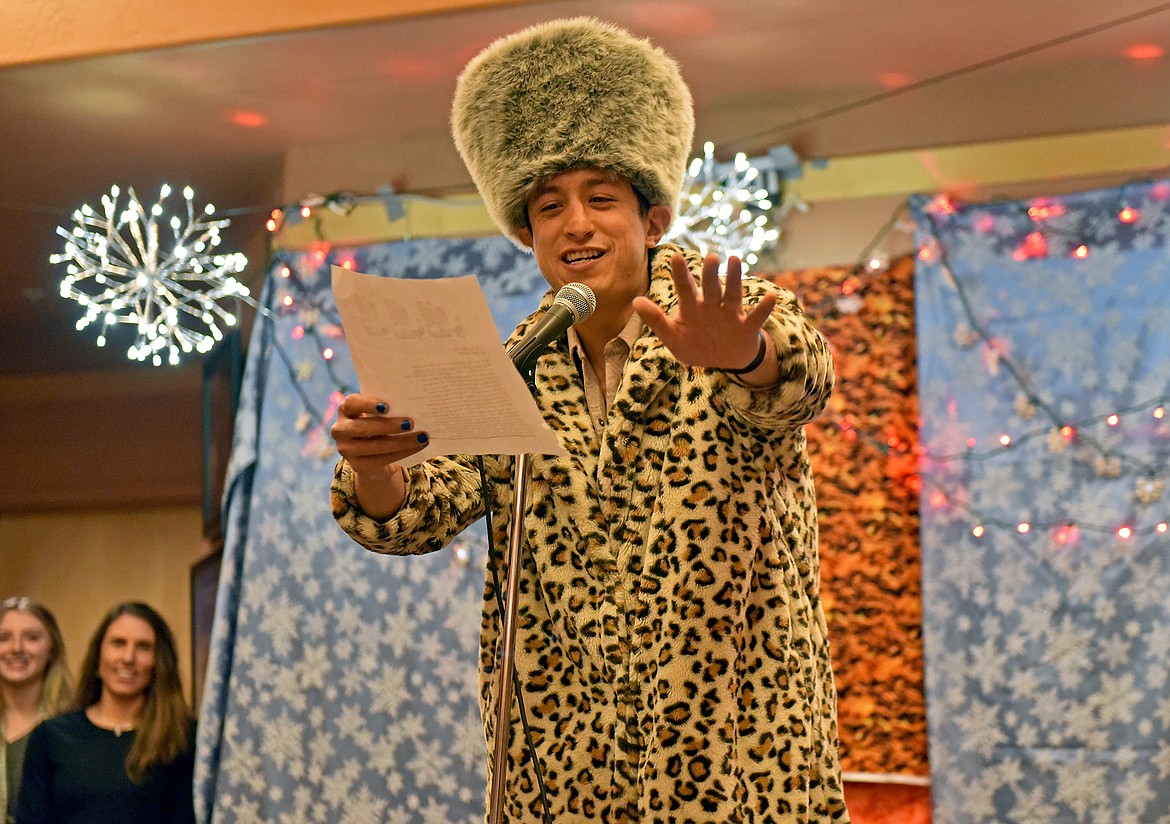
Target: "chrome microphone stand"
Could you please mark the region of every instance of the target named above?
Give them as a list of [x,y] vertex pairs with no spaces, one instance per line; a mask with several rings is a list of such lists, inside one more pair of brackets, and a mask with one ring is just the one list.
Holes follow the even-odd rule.
[[497,668],[497,698],[494,749],[489,798],[489,824],[499,824],[502,820],[503,789],[506,772],[508,746],[510,741],[510,726],[509,719],[513,693],[515,635],[516,631],[519,576],[523,535],[523,521],[526,504],[529,474],[527,453],[517,456],[514,471],[514,495],[508,557],[507,584],[504,594],[504,613],[501,617],[501,630]]

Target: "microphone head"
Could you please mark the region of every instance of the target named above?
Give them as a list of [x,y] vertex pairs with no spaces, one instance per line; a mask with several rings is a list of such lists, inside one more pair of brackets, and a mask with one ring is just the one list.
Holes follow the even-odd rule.
[[554,303],[560,303],[571,311],[573,318],[573,323],[581,322],[590,316],[596,308],[596,298],[594,292],[583,283],[573,282],[562,287],[557,293],[554,299]]

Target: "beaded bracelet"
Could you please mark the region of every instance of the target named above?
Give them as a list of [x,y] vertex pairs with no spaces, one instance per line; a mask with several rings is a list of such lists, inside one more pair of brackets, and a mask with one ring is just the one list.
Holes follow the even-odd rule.
[[722,371],[732,375],[742,375],[753,371],[759,367],[763,362],[765,358],[767,349],[767,337],[761,329],[758,336],[760,342],[758,351],[756,355],[750,363],[744,367],[739,369],[725,369]]

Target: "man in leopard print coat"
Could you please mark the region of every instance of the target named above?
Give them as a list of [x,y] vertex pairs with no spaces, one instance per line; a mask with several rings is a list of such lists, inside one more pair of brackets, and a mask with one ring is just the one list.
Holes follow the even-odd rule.
[[[568,455],[531,457],[514,661],[536,751],[530,754],[513,706],[503,811],[508,821],[540,821],[545,803],[554,822],[847,822],[837,749],[835,693],[819,589],[816,508],[803,427],[822,411],[834,379],[828,348],[790,293],[762,280],[742,277],[734,257],[721,279],[717,261],[659,243],[670,222],[690,136],[686,122],[666,161],[622,155],[624,144],[648,139],[646,133],[603,135],[599,157],[594,124],[586,150],[558,151],[577,120],[530,154],[538,169],[500,186],[477,154],[516,150],[478,147],[465,134],[479,119],[500,120],[501,109],[466,113],[460,97],[500,63],[522,79],[575,39],[603,49],[572,48],[572,56],[625,51],[668,78],[656,87],[644,70],[637,87],[677,108],[691,103],[672,60],[616,28],[580,18],[536,27],[492,45],[461,76],[455,116],[456,141],[494,216],[508,234],[532,251],[552,289],[509,341],[520,340],[566,282],[584,282],[598,295],[597,310],[549,348],[536,364],[534,398]],[[487,501],[476,462],[470,457],[439,457],[404,469],[397,464],[427,443],[423,426],[389,400],[357,394],[343,400],[333,434],[341,454],[332,489],[333,513],[344,530],[372,551],[404,555],[438,550],[491,508],[497,548],[509,543],[513,458],[486,458]],[[490,577],[485,587],[480,663],[480,691],[488,743],[493,743],[499,613]],[[586,78],[594,96],[610,94],[621,113],[631,108],[630,94],[606,91],[624,73],[607,64]],[[526,63],[515,55],[526,47],[541,60]]]

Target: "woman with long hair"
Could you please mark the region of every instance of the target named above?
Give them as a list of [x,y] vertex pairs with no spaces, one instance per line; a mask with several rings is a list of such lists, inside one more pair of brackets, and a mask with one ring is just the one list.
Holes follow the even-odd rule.
[[72,687],[65,660],[64,640],[55,617],[44,605],[25,597],[11,597],[0,603],[0,730],[4,744],[0,751],[0,811],[6,822],[12,822],[26,749],[31,731],[41,721],[66,710],[70,702]]
[[30,736],[21,790],[16,809],[16,824],[97,824],[135,822],[162,824],[194,822],[192,786],[194,726],[182,692],[175,641],[169,626],[155,610],[142,602],[125,602],[114,607],[104,618],[89,643],[81,669],[74,711],[42,723]]

